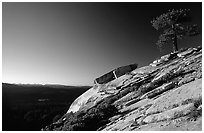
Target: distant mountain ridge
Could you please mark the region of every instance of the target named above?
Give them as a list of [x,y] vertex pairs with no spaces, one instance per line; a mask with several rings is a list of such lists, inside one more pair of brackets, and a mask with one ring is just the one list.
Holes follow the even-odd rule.
[[75,85],[72,86],[68,85],[54,84],[25,84],[11,83],[1,83],[4,85],[11,85],[24,86],[40,86],[49,87],[56,88],[61,87],[59,88],[64,87],[66,88],[73,87],[79,88],[84,87],[92,87],[90,86],[83,86],[79,85],[73,86]]

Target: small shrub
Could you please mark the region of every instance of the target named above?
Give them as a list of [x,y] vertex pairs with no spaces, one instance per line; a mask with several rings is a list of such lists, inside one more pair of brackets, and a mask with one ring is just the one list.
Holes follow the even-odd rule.
[[184,116],[183,112],[182,111],[180,112],[176,112],[174,115],[174,119],[177,118]]
[[193,102],[193,99],[191,98],[189,99],[187,99],[180,104],[185,105]]
[[199,98],[193,101],[195,108],[198,108],[202,103],[202,97],[199,97]]
[[193,110],[188,116],[188,120],[192,120],[195,121],[198,117],[202,116],[202,109],[200,110]]
[[179,104],[174,104],[173,103],[172,108],[175,108],[179,106]]
[[53,119],[53,123],[57,122],[61,117],[61,115],[60,114],[56,115]]
[[196,109],[202,104],[202,97],[197,98],[199,99],[192,99],[192,103],[194,103],[194,105],[195,109],[188,115],[188,120],[195,120],[201,116],[202,116],[202,109],[198,109],[200,110]]

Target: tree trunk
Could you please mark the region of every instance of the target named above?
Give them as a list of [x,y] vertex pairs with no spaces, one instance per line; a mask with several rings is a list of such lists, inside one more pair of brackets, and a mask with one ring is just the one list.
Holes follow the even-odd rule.
[[175,26],[173,24],[172,26],[174,34],[173,39],[173,52],[177,52],[178,50],[177,41],[177,37],[175,29]]
[[177,52],[178,50],[177,42],[177,38],[176,34],[174,34],[173,43],[173,52]]

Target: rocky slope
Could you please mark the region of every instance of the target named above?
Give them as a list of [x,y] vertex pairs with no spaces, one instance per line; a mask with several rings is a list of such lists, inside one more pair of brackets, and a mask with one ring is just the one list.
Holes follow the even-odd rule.
[[55,123],[51,124],[42,130],[87,130],[110,131],[126,131],[169,130],[202,130],[202,50],[201,46],[196,48],[192,48],[180,50],[179,52],[166,55],[155,61],[148,66],[143,67],[133,70],[133,71],[105,84],[99,85],[95,85],[90,89],[79,97],[74,101],[65,115]]

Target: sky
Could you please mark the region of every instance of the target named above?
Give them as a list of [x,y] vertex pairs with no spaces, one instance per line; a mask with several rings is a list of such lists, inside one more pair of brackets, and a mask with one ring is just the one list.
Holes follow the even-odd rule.
[[[155,44],[162,31],[158,31],[153,28],[150,22],[152,19],[166,12],[170,9],[191,9],[192,24],[197,24],[202,30],[202,3],[180,3],[176,2],[172,3],[162,3],[156,2],[152,3],[148,2],[144,3],[135,2],[131,3],[105,3],[101,2],[95,3],[78,3],[64,2],[56,3],[52,2],[48,3],[36,3],[32,2],[26,3],[11,2],[7,3],[3,2],[2,7],[2,81],[7,83],[40,84],[52,84],[75,85],[93,85],[94,79],[118,67],[131,64],[136,63],[141,67],[149,64],[155,59],[172,51],[172,45],[165,45],[161,53]],[[188,37],[178,41],[178,47],[195,47],[202,44],[202,34],[194,37]]]

